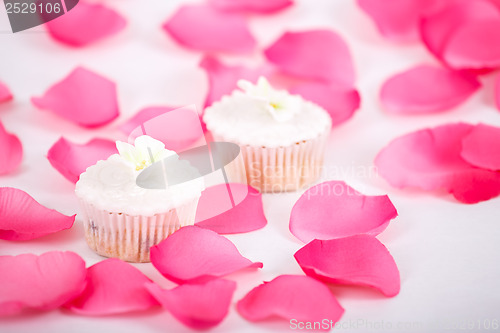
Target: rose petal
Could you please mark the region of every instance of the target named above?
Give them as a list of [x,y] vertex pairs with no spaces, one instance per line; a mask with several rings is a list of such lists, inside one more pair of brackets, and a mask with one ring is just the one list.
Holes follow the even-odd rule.
[[264,14],[270,14],[285,9],[293,4],[293,0],[209,0],[209,4],[216,8],[220,10],[257,13]]
[[350,88],[345,88],[319,83],[304,83],[299,85],[295,86],[290,89],[290,93],[300,95],[305,99],[315,103],[324,108],[330,115],[332,119],[332,126],[337,125],[351,118],[360,105],[360,96],[357,90]]
[[113,154],[118,153],[117,151],[115,142],[104,139],[94,139],[84,144],[75,144],[61,137],[49,150],[47,157],[52,166],[64,176],[65,178],[74,183],[78,181],[80,174],[84,172],[89,166],[94,165],[97,161],[106,159]]
[[466,100],[475,92],[480,88],[481,84],[475,77],[466,73],[454,71],[428,65],[420,65],[401,73],[397,74],[386,81],[382,87],[380,95],[381,101],[387,111],[395,113],[408,114],[429,113],[443,111],[453,108]]
[[179,107],[162,106],[157,107],[148,107],[140,110],[132,117],[127,121],[120,126],[120,130],[127,135],[131,133],[143,124],[149,120],[153,119],[166,113],[173,110],[177,109]]
[[58,18],[50,21],[45,24],[51,37],[60,42],[75,47],[81,47],[93,43],[117,33],[125,28],[127,22],[121,15],[112,9],[98,3],[93,3],[80,0],[77,6]]
[[0,121],[0,175],[6,174],[11,172],[18,168],[22,161],[23,155],[23,149],[21,141],[19,140],[17,136],[6,131],[2,123]]
[[9,89],[4,83],[0,82],[0,103],[8,101],[12,99],[13,99],[12,93],[11,93]]
[[236,283],[233,281],[219,279],[217,280],[209,281],[204,284],[185,284],[170,290],[163,290],[157,285],[153,283],[146,284],[146,287],[153,296],[176,318],[185,325],[191,328],[201,330],[210,328],[218,325],[227,316],[231,302],[232,296],[236,288]]
[[232,13],[219,11],[208,5],[183,5],[177,11],[162,27],[172,38],[185,47],[200,51],[209,52],[249,53],[255,48],[256,42],[248,27],[245,17],[237,13]]
[[107,124],[119,115],[116,88],[115,83],[102,76],[81,67],[78,67],[65,78],[61,81],[55,84],[45,93],[43,97],[33,97],[31,100],[33,104],[39,108],[51,111],[60,116],[84,127],[95,127]]
[[397,216],[397,211],[387,195],[381,196],[366,196],[358,192],[342,181],[328,181],[309,188],[299,199],[292,209],[289,226],[291,233],[299,239],[306,243],[314,239],[323,239],[321,240],[340,238],[360,234],[376,235],[383,231],[391,220]]
[[33,254],[23,254],[16,256],[0,256],[0,302],[0,316],[15,315],[29,308],[41,310],[51,310],[59,307],[79,295],[85,286],[86,273],[85,262],[76,254],[72,252],[65,252],[53,251],[37,256]]
[[472,129],[462,140],[462,148],[460,156],[466,161],[472,165],[480,168],[497,171],[500,170],[500,128],[481,124],[479,124]]
[[[262,204],[262,196],[260,192],[252,187],[242,184],[227,184],[223,183],[208,188],[203,191],[198,205],[196,217],[196,225],[200,227],[212,230],[220,234],[231,234],[248,232],[263,228],[267,223]],[[233,198],[228,198],[229,189]],[[235,206],[230,203],[234,200]],[[214,211],[220,213],[214,215]],[[206,220],[204,216],[210,216]]]
[[300,32],[287,32],[263,52],[267,59],[287,74],[304,78],[316,79],[346,87],[353,87],[355,79],[355,72],[350,53],[347,45],[340,35],[330,30],[312,30]]
[[394,140],[377,155],[375,162],[380,175],[386,179],[392,186],[400,188],[410,187],[423,189],[428,191],[442,189],[452,194],[458,200],[465,203],[474,203],[490,199],[500,194],[500,173],[474,167],[460,157],[462,149],[462,141],[472,130],[474,126],[462,123],[444,125],[434,128],[421,130],[405,135]]
[[497,109],[499,109],[500,111],[500,75],[498,75],[496,79],[495,86],[495,102]]
[[400,289],[400,278],[397,266],[392,256],[383,244],[373,236],[365,235],[357,235],[344,238],[328,240],[314,240],[296,252],[294,256],[298,263],[306,274],[322,281],[337,284],[368,286],[380,290],[385,296],[392,297],[398,294]]
[[66,216],[54,210],[46,208],[33,199],[30,195],[23,191],[18,189],[7,187],[0,187],[0,239],[9,240],[30,240],[63,230],[71,228],[75,219],[75,215],[71,216]]
[[81,294],[65,306],[72,311],[82,315],[105,315],[123,313],[145,310],[159,304],[151,295],[144,284],[152,282],[142,272],[130,264],[117,259],[107,259],[92,266],[87,269],[87,285]]
[[258,262],[254,263],[242,256],[234,245],[226,238],[212,231],[194,226],[188,226],[180,229],[156,246],[151,247],[151,261],[156,268],[168,279],[177,283],[183,283],[188,282],[201,283],[215,278],[220,277],[242,269],[251,267],[262,268],[263,264]]
[[326,286],[320,282],[312,278],[306,276],[292,275],[281,275],[269,282],[265,282],[251,290],[246,296],[237,303],[237,309],[241,316],[250,321],[259,321],[274,317],[279,317],[287,320],[308,321],[312,322],[326,319],[333,324],[339,320],[344,311],[334,296]]

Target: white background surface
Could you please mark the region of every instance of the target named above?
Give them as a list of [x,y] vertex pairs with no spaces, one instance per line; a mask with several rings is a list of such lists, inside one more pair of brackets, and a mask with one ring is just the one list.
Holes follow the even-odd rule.
[[[500,126],[500,113],[493,106],[493,78],[483,78],[485,87],[460,107],[443,114],[414,117],[393,116],[383,112],[378,101],[378,91],[383,81],[392,74],[422,62],[435,63],[421,44],[397,45],[385,40],[375,31],[373,23],[357,8],[353,0],[304,0],[278,15],[252,17],[250,24],[262,50],[287,30],[330,27],[344,36],[352,51],[358,75],[358,86],[362,96],[362,107],[351,120],[332,131],[326,161],[329,174],[325,179],[342,179],[366,194],[389,194],[400,214],[379,237],[392,253],[401,271],[401,293],[394,298],[384,298],[374,291],[351,287],[332,287],[333,291],[346,311],[340,322],[339,331],[381,331],[392,327],[391,331],[410,331],[431,331],[431,326],[438,323],[441,330],[473,321],[473,331],[479,331],[484,321],[499,320],[500,296],[500,198],[473,205],[459,204],[448,195],[393,189],[373,172],[372,162],[378,151],[393,138],[417,129],[455,121],[482,122]],[[5,11],[0,7],[0,79],[9,85],[15,96],[14,102],[0,105],[0,118],[7,130],[18,135],[24,145],[25,153],[22,165],[14,174],[0,177],[0,186],[12,186],[26,191],[41,203],[68,215],[79,212],[73,185],[54,170],[45,157],[49,148],[61,135],[74,142],[84,142],[94,137],[121,138],[117,126],[142,107],[152,105],[202,105],[207,88],[207,77],[197,65],[202,55],[179,47],[159,27],[182,1],[138,0],[107,1],[128,19],[128,27],[115,37],[83,49],[71,49],[54,41],[39,27],[23,33],[11,34]],[[255,324],[246,321],[237,314],[233,304],[255,286],[280,274],[302,274],[292,255],[303,245],[287,231],[290,209],[301,193],[267,195],[263,197],[268,224],[264,229],[246,234],[229,236],[244,256],[264,263],[263,270],[241,272],[228,276],[239,283],[229,315],[213,332],[260,332],[291,331],[286,320]],[[66,75],[79,64],[117,81],[122,116],[109,125],[95,130],[82,129],[49,113],[37,110],[28,102],[31,96],[40,95],[52,84]],[[144,313],[96,318],[79,316],[63,311],[25,315],[0,320],[1,332],[148,332],[189,332],[166,311],[152,310]],[[88,249],[79,217],[72,229],[36,240],[25,242],[0,241],[0,254],[42,253],[53,250],[71,250],[82,256],[89,266],[103,259]],[[173,287],[149,264],[136,264],[144,273],[164,287]],[[224,57],[229,62],[248,62],[248,58]],[[249,62],[258,63],[263,57],[256,51]]]

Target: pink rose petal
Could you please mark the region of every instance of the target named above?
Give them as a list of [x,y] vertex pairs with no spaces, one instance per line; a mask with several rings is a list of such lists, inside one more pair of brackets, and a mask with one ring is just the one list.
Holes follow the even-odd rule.
[[115,83],[100,75],[81,67],[78,67],[65,78],[61,81],[55,84],[45,93],[43,97],[32,97],[31,102],[40,109],[49,110],[62,117],[84,127],[95,127],[107,124],[119,115],[116,87]]
[[162,27],[172,38],[185,47],[200,51],[209,52],[249,53],[255,48],[256,42],[248,27],[245,17],[237,13],[232,13],[219,11],[208,5],[182,5],[176,12]]
[[[263,210],[262,197],[261,193],[252,187],[244,184],[226,184],[224,183],[207,188],[203,191],[198,205],[196,219],[196,225],[200,227],[212,230],[220,234],[226,234],[243,233],[252,231],[263,228],[267,223]],[[233,199],[236,205],[227,207],[226,206],[231,204],[231,200],[220,200],[228,196],[228,187],[230,188]],[[213,216],[205,220],[204,216]],[[213,215],[214,211],[222,213]]]
[[54,210],[46,208],[33,199],[30,195],[23,191],[18,189],[7,187],[0,187],[0,239],[17,241],[20,240],[30,240],[63,230],[71,228],[75,219],[75,215],[71,216],[66,216]]
[[420,130],[395,139],[378,154],[375,161],[379,174],[393,186],[399,188],[412,187],[429,191],[441,189],[451,193],[458,200],[464,203],[475,203],[493,198],[500,194],[500,173],[482,169],[473,166],[468,163],[460,156],[462,149],[462,140],[471,133],[473,126],[463,123],[457,123],[439,126],[435,128]]
[[360,105],[360,96],[357,90],[350,88],[345,88],[319,83],[305,83],[292,87],[289,91],[293,94],[299,94],[305,99],[315,103],[324,108],[330,115],[332,119],[332,126],[337,125],[351,118]]
[[266,58],[281,70],[287,74],[299,77],[319,80],[350,88],[354,86],[355,76],[355,72],[348,46],[340,35],[330,30],[309,30],[311,31],[293,32],[287,32],[283,35],[274,43],[264,51]]
[[164,290],[154,283],[147,284],[146,287],[153,296],[176,318],[182,323],[187,326],[194,329],[203,330],[216,326],[227,316],[231,302],[232,296],[236,288],[236,283],[233,281],[218,279],[209,281],[204,284],[185,284],[170,290]]
[[65,306],[72,311],[82,315],[106,315],[132,312],[145,310],[158,305],[158,302],[151,296],[144,284],[152,282],[142,272],[130,264],[117,259],[107,259],[92,266],[87,269],[87,285],[81,294]]
[[117,33],[125,28],[126,24],[126,20],[118,13],[112,9],[98,3],[93,3],[80,0],[77,6],[58,18],[50,21],[45,24],[50,35],[56,40],[62,43],[75,47],[81,47],[93,43]]
[[383,244],[373,236],[365,235],[357,235],[349,237],[329,240],[314,240],[296,252],[294,256],[298,263],[306,274],[322,281],[337,284],[358,285],[371,287],[377,289],[386,296],[392,297],[398,294],[400,289],[400,277],[398,268],[392,256]]
[[164,114],[170,111],[177,109],[179,107],[162,106],[157,107],[148,107],[140,110],[132,117],[127,121],[120,126],[120,130],[127,135],[131,133],[139,127],[144,123],[148,121]]
[[0,103],[8,101],[13,99],[12,93],[11,93],[9,89],[4,83],[0,82]]
[[344,311],[334,296],[324,284],[314,279],[307,276],[291,275],[281,275],[269,282],[265,282],[251,290],[246,296],[237,303],[237,309],[241,316],[250,321],[259,321],[275,317],[279,317],[288,320],[294,319],[298,321],[322,321],[325,319],[332,323],[332,325],[340,319]]
[[495,86],[495,102],[497,109],[499,109],[500,111],[500,75],[498,75],[496,79]]
[[462,148],[460,156],[466,161],[472,165],[481,168],[496,171],[500,171],[500,128],[482,124],[479,124],[472,129],[470,133],[463,138],[462,143]]
[[23,156],[23,149],[21,141],[19,140],[17,136],[6,131],[2,123],[0,121],[0,175],[7,174],[17,169],[21,163]]
[[463,102],[481,87],[481,83],[473,76],[466,73],[454,71],[428,65],[420,65],[401,73],[397,74],[386,81],[382,87],[380,95],[381,101],[386,110],[390,112],[404,114],[411,114],[428,113],[444,111],[452,108]]
[[72,252],[65,252],[53,251],[37,256],[33,254],[23,254],[16,256],[0,256],[0,316],[6,316],[19,314],[25,309],[51,310],[56,309],[80,294],[85,286],[86,273],[85,262],[76,254]]
[[210,230],[197,227],[198,226],[188,226],[180,229],[156,246],[151,247],[151,261],[156,268],[168,279],[177,283],[183,283],[188,282],[201,283],[215,278],[220,277],[245,268],[262,268],[263,264],[258,262],[254,263],[242,256],[234,245],[226,238]]
[[345,237],[360,234],[377,235],[385,229],[390,221],[398,215],[394,206],[387,195],[381,196],[366,196],[358,192],[342,181],[328,181],[309,188],[299,199],[292,209],[289,226],[291,233],[303,242],[307,243],[314,239],[320,239],[325,240]]
[[94,139],[85,144],[75,144],[61,137],[49,150],[47,157],[52,166],[64,176],[65,178],[74,183],[78,181],[80,174],[84,172],[89,166],[94,165],[97,161],[106,159],[113,154],[118,153],[117,151],[115,142],[104,139]]
[[218,9],[228,11],[248,12],[264,14],[271,14],[286,8],[293,4],[293,0],[209,0],[209,4]]

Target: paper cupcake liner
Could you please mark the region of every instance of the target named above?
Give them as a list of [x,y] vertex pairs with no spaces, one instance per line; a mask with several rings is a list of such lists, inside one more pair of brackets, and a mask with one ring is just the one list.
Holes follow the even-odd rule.
[[165,213],[159,214],[152,216],[134,216],[126,214],[97,209],[92,204],[87,204],[84,200],[80,200],[83,211],[84,225],[86,240],[90,248],[100,255],[107,257],[119,258],[125,261],[134,262],[150,262],[150,247],[159,243],[181,227],[194,224],[197,205],[199,198],[197,198],[175,209],[172,209]]

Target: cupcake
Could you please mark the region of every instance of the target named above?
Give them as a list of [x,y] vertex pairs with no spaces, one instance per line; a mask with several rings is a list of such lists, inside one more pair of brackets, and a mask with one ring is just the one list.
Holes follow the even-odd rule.
[[141,136],[135,139],[135,146],[118,141],[116,145],[119,153],[111,156],[106,160],[99,161],[81,174],[75,190],[81,206],[86,239],[89,246],[100,255],[107,257],[113,257],[132,262],[149,262],[149,248],[157,244],[181,227],[194,224],[197,205],[204,186],[203,178],[195,176],[197,171],[186,162],[178,162],[184,173],[189,172],[194,174],[184,182],[170,186],[165,182],[166,174],[156,174],[157,181],[152,182],[150,176],[148,182],[143,182],[151,186],[145,186],[138,181],[142,173],[156,169],[155,166],[163,166],[166,160],[171,161],[178,160],[176,153],[166,149],[163,143],[148,136]]
[[318,179],[322,170],[325,148],[331,125],[331,119],[328,113],[319,106],[296,95],[291,95],[287,91],[273,89],[265,78],[261,77],[255,85],[247,81],[238,81],[238,87],[242,90],[237,90],[205,109],[203,119],[214,140],[237,143],[241,149],[241,158],[235,161],[227,171],[235,181],[246,183],[263,192],[276,192],[293,191],[309,185]]

